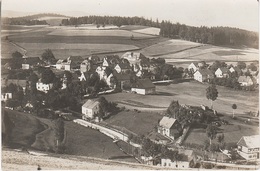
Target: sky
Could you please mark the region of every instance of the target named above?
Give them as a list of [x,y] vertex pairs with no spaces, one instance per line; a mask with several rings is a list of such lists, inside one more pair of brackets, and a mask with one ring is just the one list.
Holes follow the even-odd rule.
[[20,14],[31,13],[60,13],[70,15],[100,15],[123,16],[137,16],[155,20],[158,18],[160,20],[169,20],[175,23],[177,22],[188,25],[195,26],[229,26],[254,31],[258,31],[259,21],[258,4],[257,0],[2,0],[2,10],[5,15],[5,11],[13,11],[20,12]]

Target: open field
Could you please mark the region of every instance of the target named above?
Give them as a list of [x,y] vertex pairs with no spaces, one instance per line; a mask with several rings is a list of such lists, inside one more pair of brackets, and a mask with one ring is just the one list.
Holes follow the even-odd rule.
[[[149,105],[156,107],[163,107],[167,108],[172,100],[178,100],[180,104],[183,104],[199,106],[202,104],[205,105],[210,106],[210,101],[206,97],[206,89],[208,86],[207,84],[203,84],[195,81],[187,82],[167,85],[160,85],[156,86],[157,94],[153,95],[141,95],[129,93],[127,95],[124,93],[118,93],[114,94],[104,95],[109,101],[113,101],[117,102],[129,100],[140,102],[144,104]],[[258,111],[258,91],[248,92],[250,91],[238,91],[224,87],[218,86],[217,87],[219,94],[217,100],[213,102],[214,107],[217,111],[221,113],[232,114],[232,110],[231,106],[235,103],[239,107],[235,110],[237,114],[244,114],[250,111],[254,112],[254,113]]]
[[154,112],[140,112],[140,113],[132,111],[126,111],[126,110],[114,115],[113,115],[105,121],[107,123],[111,125],[115,125],[116,126],[122,130],[126,129],[135,133],[136,134],[141,135],[145,135],[152,131],[158,123],[158,122],[163,116],[158,113]]
[[158,57],[165,58],[166,62],[174,63],[175,62],[185,62],[189,63],[192,61],[202,61],[211,62],[217,60],[221,60],[229,62],[244,61],[258,61],[258,57],[259,51],[256,49],[247,48],[241,49],[234,49],[225,47],[221,47],[209,45],[204,45],[202,46],[190,49],[176,53],[161,55]]
[[[135,33],[127,30],[123,30],[117,29],[116,30],[106,29],[99,30],[95,29],[89,29],[84,27],[84,26],[76,28],[74,27],[54,26],[36,27],[30,30],[26,30],[27,27],[22,27],[14,27],[15,34],[9,35],[8,39],[13,42],[27,50],[27,56],[39,56],[48,48],[52,49],[54,54],[56,58],[65,58],[71,55],[80,55],[87,58],[90,54],[101,53],[114,53],[135,50],[152,45],[156,43],[161,42],[167,40],[167,38],[163,38],[156,36],[139,33]],[[3,51],[8,53],[2,53],[2,57],[10,57],[15,50],[10,44],[7,43],[2,46]],[[132,41],[130,38],[132,35],[135,37]],[[20,32],[19,28],[27,31]]]
[[159,28],[149,27],[150,28],[145,28],[132,31],[134,32],[146,34],[155,35],[159,35],[160,31],[160,29]]
[[[238,121],[233,119],[230,117],[224,116],[224,119],[228,120],[229,124],[227,125],[222,125],[219,127],[218,128],[218,134],[224,134],[224,141],[228,144],[233,144],[238,142],[242,136],[258,135],[259,133],[259,127],[255,126],[249,125],[246,123],[242,123]],[[205,128],[199,127],[199,126],[196,128],[191,128],[186,138],[183,143],[194,143],[199,145],[203,145],[206,140],[208,140],[208,137],[207,137]],[[217,138],[212,141],[213,143],[217,143]]]
[[[13,148],[20,148],[25,147],[29,149],[34,149],[42,151],[53,151],[55,147],[56,140],[53,129],[53,121],[48,119],[40,118],[33,116],[33,115],[10,110],[5,110],[5,114],[9,116],[11,123],[4,123],[4,132],[11,132],[11,135],[9,137],[9,141],[4,145]],[[113,157],[117,158],[115,160],[121,161],[136,162],[136,160],[128,156],[124,153],[114,144],[112,139],[101,133],[95,130],[81,126],[75,123],[71,122],[65,121],[66,138],[64,142],[66,147],[65,152],[66,154],[75,155],[94,157],[107,159]]]
[[117,30],[119,29],[111,30],[92,30],[84,29],[72,28],[74,29],[63,27],[65,28],[59,29],[58,29],[48,34],[48,35],[63,36],[109,36],[107,35],[112,36],[125,37],[129,37],[129,38],[133,35],[135,39],[151,38],[155,36],[150,35],[142,34],[129,31],[125,30]]
[[170,40],[166,41],[165,41],[148,47],[143,49],[142,51],[144,54],[144,55],[152,57],[164,57],[165,59],[164,55],[166,55],[167,56],[169,54],[175,53],[179,51],[185,50],[191,48],[198,47],[196,46],[201,46],[201,44],[187,41],[175,39]]

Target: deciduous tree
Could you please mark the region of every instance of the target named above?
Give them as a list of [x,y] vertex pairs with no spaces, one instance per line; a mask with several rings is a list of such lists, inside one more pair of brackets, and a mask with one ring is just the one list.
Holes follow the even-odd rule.
[[215,84],[211,84],[206,90],[206,95],[207,99],[211,100],[211,109],[213,109],[213,101],[215,101],[216,100],[218,96],[218,92],[216,88]]
[[233,113],[232,117],[234,118],[235,110],[237,109],[237,105],[235,104],[232,105]]

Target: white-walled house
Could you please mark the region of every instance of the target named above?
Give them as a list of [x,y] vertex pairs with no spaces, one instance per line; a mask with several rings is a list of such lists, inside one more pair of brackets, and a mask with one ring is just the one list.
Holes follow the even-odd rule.
[[238,146],[237,150],[238,154],[247,160],[259,160],[260,158],[259,153],[260,155],[260,135],[253,135],[251,136],[244,136],[238,141],[237,146]]
[[152,83],[150,79],[140,79],[138,80],[137,80],[136,84],[131,88],[131,92],[137,92],[135,93],[145,95],[150,94],[155,94],[156,90],[156,88],[154,84]]
[[196,160],[196,156],[192,150],[188,150],[180,149],[178,150],[178,154],[182,156],[180,160],[173,160],[166,158],[162,158],[161,161],[161,165],[162,167],[166,167],[174,169],[186,169],[190,168],[192,164],[195,164]]
[[92,119],[94,118],[97,113],[98,115],[99,110],[99,106],[100,102],[96,100],[88,100],[83,104],[82,109],[82,119]]
[[215,72],[216,77],[219,78],[228,78],[229,76],[229,72],[230,72],[228,68],[221,67],[223,68],[218,68]]
[[193,77],[194,75],[194,80],[196,80],[200,82],[203,82],[208,80],[214,78],[214,74],[208,69],[200,69],[202,70],[198,70],[194,73]]
[[193,62],[188,66],[188,70],[191,71],[195,72],[200,68],[196,65],[198,64]]
[[1,97],[1,101],[5,101],[4,102],[10,99],[12,99],[12,93],[2,93]]
[[80,65],[80,71],[82,72],[86,72],[90,70],[91,68],[92,63],[91,62],[91,61],[87,59],[83,61]]
[[239,82],[241,86],[250,86],[254,84],[254,83],[251,77],[249,76],[241,76],[238,78],[238,82]]
[[171,118],[164,116],[160,121],[158,127],[158,133],[159,133],[170,138],[174,140],[175,139],[179,137],[180,136],[181,136],[183,129],[182,131],[182,127],[181,125],[176,119],[172,118]]
[[126,63],[120,63],[116,65],[114,69],[119,73],[124,73],[128,71],[132,71],[130,70],[132,69],[130,65]]
[[39,80],[36,84],[36,88],[39,92],[40,91],[47,93],[53,86],[53,83],[45,84],[43,83]]

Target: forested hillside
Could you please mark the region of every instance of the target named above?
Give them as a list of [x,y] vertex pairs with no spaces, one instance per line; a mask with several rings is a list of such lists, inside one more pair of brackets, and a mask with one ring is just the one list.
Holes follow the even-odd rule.
[[158,20],[154,21],[151,19],[149,20],[142,17],[129,17],[107,16],[87,16],[83,17],[74,18],[67,19],[63,19],[62,22],[63,25],[74,25],[76,26],[82,24],[95,24],[104,26],[108,24],[112,24],[120,27],[123,25],[140,25],[160,28],[160,35],[164,37],[174,38],[179,39],[183,39],[195,42],[217,45],[245,46],[249,47],[258,48],[258,33],[241,29],[228,27],[208,27],[204,26],[198,27],[189,26],[184,24],[177,23],[173,23],[169,21],[165,21],[159,22]]

